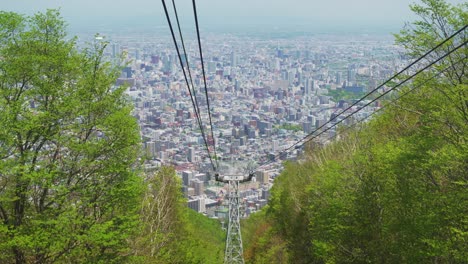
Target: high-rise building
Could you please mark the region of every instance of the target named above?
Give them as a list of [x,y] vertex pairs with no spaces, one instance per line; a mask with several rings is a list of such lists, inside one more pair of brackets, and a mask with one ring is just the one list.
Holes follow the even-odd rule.
[[350,83],[355,83],[356,81],[356,70],[352,67],[353,68],[349,68],[348,71],[348,77],[347,81]]
[[261,195],[262,199],[267,200],[268,202],[270,195],[270,191],[268,189],[264,188],[262,188],[262,192]]
[[191,183],[191,185],[194,189],[194,194],[198,196],[203,194],[204,192],[204,182],[198,179],[192,179],[190,183]]
[[272,149],[272,152],[276,152],[279,148],[279,141],[277,140],[273,140],[271,145]]
[[315,127],[316,121],[316,117],[312,115],[309,115],[307,118],[307,119],[311,124],[313,129]]
[[114,58],[119,56],[120,54],[120,45],[117,43],[113,43],[112,46],[112,57],[114,57]]
[[319,95],[320,104],[329,104],[329,98],[330,98],[329,96],[321,95],[320,97]]
[[284,54],[284,51],[281,49],[277,49],[277,57],[279,58],[283,58]]
[[269,183],[269,175],[267,171],[261,170],[256,172],[256,178],[257,182],[259,182],[261,184],[265,184]]
[[124,68],[123,71],[123,78],[131,78],[133,77],[132,68],[128,66]]
[[312,95],[312,91],[314,90],[315,87],[314,82],[314,80],[310,78],[305,81],[304,91],[304,95],[307,97],[309,97]]
[[336,84],[341,85],[342,83],[342,79],[341,72],[337,72],[336,77]]
[[281,79],[284,80],[288,80],[288,75],[289,75],[288,71],[284,70],[281,72]]
[[150,157],[154,157],[156,152],[156,145],[154,141],[150,141],[145,143],[146,147],[146,150],[148,154]]
[[193,179],[197,179],[203,182],[205,182],[207,179],[207,177],[205,173],[198,173],[194,175]]
[[188,154],[187,158],[189,162],[195,162],[195,151],[193,147],[190,147],[188,150]]
[[305,133],[309,133],[312,132],[312,122],[308,121],[306,122],[302,122],[302,126],[303,130]]
[[231,67],[237,67],[238,62],[238,58],[237,54],[233,51],[231,54]]
[[274,65],[274,70],[276,71],[280,71],[281,67],[281,62],[279,58],[275,58]]
[[293,70],[289,70],[288,73],[288,77],[287,75],[288,79],[289,85],[293,84],[293,83],[295,80],[296,72],[294,68]]
[[303,73],[300,71],[298,71],[296,75],[298,80],[298,83],[301,84],[303,80]]
[[208,73],[212,73],[211,74],[216,72],[216,62],[212,61],[209,61],[208,64]]
[[140,60],[140,51],[141,50],[137,49],[135,51],[135,58],[136,60]]
[[196,211],[197,212],[206,212],[205,202],[205,198],[199,197],[200,198],[189,200],[188,203],[188,207]]
[[191,171],[183,171],[182,173],[182,177],[183,183],[185,186],[189,186],[190,184],[190,182],[193,178],[193,172]]

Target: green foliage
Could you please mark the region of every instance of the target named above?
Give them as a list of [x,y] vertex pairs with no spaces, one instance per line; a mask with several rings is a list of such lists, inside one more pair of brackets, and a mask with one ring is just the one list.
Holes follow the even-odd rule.
[[49,10],[29,17],[7,12],[0,12],[0,218],[0,263],[67,263],[72,262],[113,263],[123,261],[129,250],[127,240],[133,233],[138,223],[138,206],[142,183],[135,170],[139,149],[139,136],[137,122],[130,116],[131,106],[123,99],[124,88],[111,89],[120,69],[102,61],[105,43],[96,43],[81,54],[75,47],[75,39],[67,40],[64,23],[57,11]]
[[271,223],[266,218],[265,210],[264,210],[250,216],[248,219],[241,221],[242,230],[243,244],[245,249],[244,256],[246,263],[288,263],[288,256],[286,250],[285,252],[286,243],[282,238],[273,231]]
[[218,221],[206,217],[188,208],[181,192],[181,184],[175,173],[174,169],[169,167],[162,167],[155,175],[151,175],[148,179],[148,189],[143,200],[141,216],[142,226],[136,237],[132,239],[133,243],[133,257],[130,262],[136,263],[221,263],[223,259],[224,242],[225,236]]
[[334,90],[328,90],[328,95],[332,97],[335,102],[337,102],[341,100],[345,100],[356,99],[361,98],[361,97],[366,94],[364,92],[360,93],[357,93],[349,92],[343,89],[338,89]]
[[[467,50],[466,46],[436,67],[440,69],[450,66],[450,70],[443,75],[428,82],[433,73],[422,74],[413,80],[414,87],[422,86],[388,107],[370,122],[342,136],[340,140],[324,147],[310,146],[304,162],[286,164],[284,172],[275,180],[267,213],[256,218],[257,228],[269,230],[253,238],[247,236],[246,254],[269,251],[276,242],[263,243],[262,238],[279,236],[286,246],[285,251],[289,263],[465,263],[468,259],[468,191],[468,90],[466,74],[466,64],[456,62],[461,58],[466,58]],[[411,55],[418,56],[466,23],[466,5],[453,7],[439,0],[423,0],[423,6],[415,5],[411,8],[423,19],[397,36],[397,42],[405,46]],[[276,262],[269,257],[259,259],[254,255],[251,263]],[[455,43],[450,43],[437,53],[442,54]],[[461,34],[454,42],[466,39],[466,35]]]
[[187,231],[186,235],[188,240],[185,250],[185,255],[188,256],[182,263],[205,263],[214,264],[223,262],[226,236],[224,231],[221,229],[221,225],[219,221],[214,219],[210,219],[186,207],[185,208],[187,223]]
[[[421,0],[423,5],[414,4],[410,5],[412,11],[422,19],[409,24],[401,30],[399,34],[395,34],[396,43],[402,46],[406,49],[409,56],[414,57],[419,57],[457,31],[468,24],[468,3],[464,3],[454,7],[443,0]],[[466,61],[467,52],[466,47],[448,56],[442,63],[437,63],[437,68],[440,70],[445,68],[449,65],[453,67],[447,74],[448,79],[454,81],[454,83],[463,83],[463,79],[466,79],[466,75],[463,69],[465,66],[456,66],[457,62],[464,60]],[[446,53],[449,49],[453,49],[457,45],[463,43],[467,39],[466,30],[437,49],[429,56],[432,61]]]
[[295,132],[302,131],[302,127],[300,125],[288,124],[283,124],[277,127],[279,129],[283,129],[293,131]]
[[[467,247],[468,195],[466,191],[468,167],[468,123],[461,107],[431,87],[440,84],[431,84],[412,94],[359,130],[351,132],[339,141],[323,148],[313,147],[305,162],[298,164],[289,163],[273,187],[270,205],[265,216],[255,220],[259,230],[268,222],[268,233],[252,238],[258,242],[246,243],[246,256],[252,256],[252,263],[274,262],[273,258],[261,259],[262,253],[270,250],[276,242],[263,243],[262,238],[279,236],[279,241],[286,241],[286,253],[291,258],[286,262],[303,263],[374,263],[379,262],[402,263],[462,263],[468,259],[465,248]],[[452,94],[465,94],[459,103],[468,101],[467,85],[447,86],[445,92]],[[428,93],[432,99],[425,98]]]
[[145,263],[155,261],[159,262],[169,256],[174,255],[175,248],[167,245],[174,244],[178,237],[177,231],[183,223],[182,211],[183,201],[180,191],[180,184],[175,176],[175,171],[171,168],[167,167],[163,167],[156,174],[148,176],[147,183],[147,190],[142,200],[141,213],[141,229],[133,240],[133,256],[139,256],[138,259],[144,260]]

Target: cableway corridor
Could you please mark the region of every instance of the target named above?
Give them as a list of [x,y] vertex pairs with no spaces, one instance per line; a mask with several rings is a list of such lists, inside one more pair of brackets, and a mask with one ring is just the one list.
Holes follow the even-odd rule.
[[445,264],[468,264],[468,3],[464,0],[375,1],[367,0],[339,1],[206,0],[60,1],[2,1],[0,13],[0,264],[123,263],[135,264],[158,263],[197,264],[422,263]]
[[[371,116],[385,108],[394,105],[399,100],[421,87],[426,85],[434,79],[445,75],[453,68],[466,64],[466,55],[456,59],[453,54],[460,50],[466,49],[466,25],[462,27],[432,48],[415,59],[408,65],[364,95],[336,113],[328,120],[286,148],[269,155],[267,159],[243,175],[231,175],[220,169],[216,152],[215,136],[211,110],[204,64],[198,19],[195,0],[192,0],[197,40],[202,72],[205,97],[207,106],[206,111],[209,118],[209,132],[204,131],[204,127],[200,118],[201,113],[197,101],[192,99],[194,111],[198,118],[198,123],[205,143],[207,154],[212,164],[212,173],[217,181],[228,183],[230,187],[228,198],[229,213],[224,263],[244,263],[240,221],[240,209],[239,183],[252,180],[255,171],[286,160],[291,156],[299,158],[297,152],[302,153],[304,148],[309,144],[313,142],[324,144],[336,138],[366,121]],[[185,81],[191,97],[195,90],[192,79],[189,62],[185,48],[176,8],[174,0],[172,2],[180,37],[180,42],[183,48],[183,55],[179,50],[179,45],[175,38],[170,17],[164,0],[161,0],[164,8],[182,70],[184,74]],[[356,118],[360,112],[376,104],[381,105],[362,118]],[[424,81],[412,82],[415,78],[424,73]],[[439,68],[446,60],[450,60],[451,65],[444,68]],[[207,135],[211,136],[213,144],[209,147]],[[185,71],[188,71],[190,82],[187,78]]]

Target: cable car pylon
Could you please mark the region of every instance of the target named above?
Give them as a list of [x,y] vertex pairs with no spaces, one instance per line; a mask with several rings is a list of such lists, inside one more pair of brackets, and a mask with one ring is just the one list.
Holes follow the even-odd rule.
[[245,182],[251,181],[254,173],[249,173],[248,177],[236,175],[219,177],[219,173],[215,175],[216,181],[228,183],[229,187],[228,198],[229,213],[228,218],[228,223],[225,252],[224,264],[244,264],[242,238],[241,234],[240,217],[240,204],[241,206],[239,191],[239,184]]

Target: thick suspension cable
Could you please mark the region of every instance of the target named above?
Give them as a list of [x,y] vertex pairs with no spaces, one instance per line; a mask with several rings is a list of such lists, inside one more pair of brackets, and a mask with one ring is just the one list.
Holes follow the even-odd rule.
[[[436,49],[458,34],[468,27],[465,25],[464,27],[453,34],[426,53],[420,57],[415,61],[393,76],[385,81],[384,83],[364,96],[355,103],[349,107],[339,113],[339,114],[332,118],[324,124],[290,146],[275,156],[274,160],[276,160],[276,157],[289,152],[293,148],[302,146],[307,143],[323,134],[344,121],[367,106],[371,104],[387,94],[405,83],[423,71],[434,65],[436,63],[448,56],[455,51],[466,45],[468,41],[466,41],[459,45],[454,48],[428,65],[419,70],[414,74],[404,80],[395,86],[391,88],[366,104],[362,107],[353,112],[337,122],[326,128],[318,134],[314,135],[318,131],[328,125],[335,120],[345,112],[350,109],[357,104],[392,80],[419,61],[423,59]],[[259,166],[262,167],[270,164],[275,161],[271,161]]]
[[195,87],[193,83],[193,80],[190,68],[184,40],[182,33],[180,24],[178,16],[177,9],[175,4],[175,0],[172,0],[173,7],[176,20],[182,47],[184,53],[185,61],[190,81],[191,86],[193,91],[194,98],[198,113],[197,118],[201,118],[200,114],[201,114],[198,102],[196,95],[196,91]]
[[349,114],[342,119],[338,121],[332,125],[328,127],[319,133],[309,138],[304,142],[300,145],[303,145],[318,137],[328,131],[335,127],[342,122],[363,109],[378,100],[382,97],[404,84],[408,81],[435,64],[436,63],[443,59],[455,51],[466,45],[468,42],[466,41],[464,42],[437,59],[408,77],[393,87],[378,96],[369,102],[364,105],[364,106]]
[[[189,91],[190,96],[195,113],[198,117],[199,115],[196,106],[189,83],[186,72],[185,71],[180,52],[175,36],[171,21],[169,15],[165,1],[166,0],[161,0],[164,8],[165,13],[171,33],[173,40],[178,56],[181,68],[182,68],[183,73],[186,84]],[[205,137],[203,126],[201,122],[201,118],[197,118],[198,123],[205,145],[211,165],[214,171],[216,171],[216,167],[212,159],[207,142],[206,135]]]
[[336,115],[327,122],[322,125],[298,141],[281,152],[287,152],[292,149],[303,141],[304,141],[318,131],[323,128],[336,119],[341,115],[364,100],[375,92],[389,83],[398,76],[400,75],[410,68],[433,52],[440,47],[446,43],[451,39],[466,29],[467,25],[466,25],[460,29],[440,43],[411,63],[403,69],[388,79],[383,83],[374,89],[369,92],[358,100]]
[[404,92],[405,93],[398,94],[398,96],[386,104],[372,112],[368,115],[364,117],[343,129],[340,133],[336,133],[327,140],[331,140],[339,136],[339,135],[344,133],[362,123],[374,115],[378,113],[388,106],[393,105],[399,100],[404,97],[408,95],[412,92],[422,87],[427,84],[434,79],[438,77],[449,70],[451,68],[464,60],[466,60],[466,58],[462,58],[462,59],[445,68],[444,69],[439,71],[435,74],[429,78],[420,83]]
[[195,0],[192,1],[193,5],[194,15],[196,27],[198,43],[199,50],[201,62],[203,79],[205,92],[206,99],[207,103],[209,120],[211,132],[213,143],[213,147],[215,158],[215,159],[217,166],[219,166],[216,151],[216,143],[213,130],[213,127],[211,115],[211,110],[209,100],[208,91],[206,81],[206,76],[205,72],[203,56],[200,36],[198,19]]

